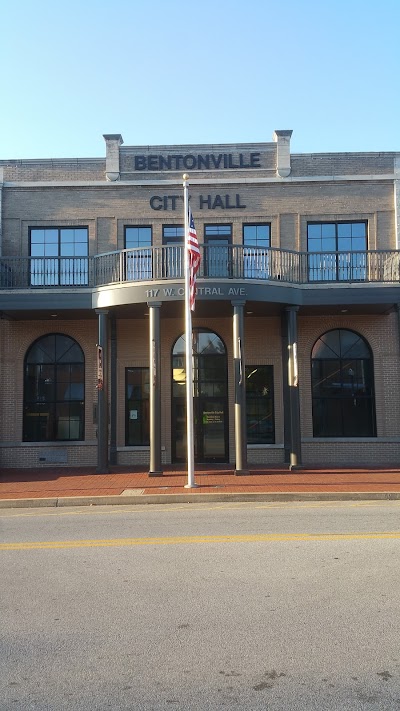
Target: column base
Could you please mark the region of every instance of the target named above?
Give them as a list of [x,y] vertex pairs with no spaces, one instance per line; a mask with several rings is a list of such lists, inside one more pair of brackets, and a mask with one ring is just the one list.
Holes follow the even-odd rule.
[[163,476],[163,472],[161,471],[149,471],[148,474],[149,477],[161,477]]
[[249,470],[245,469],[235,469],[234,471],[234,475],[237,476],[244,476],[249,475]]
[[289,470],[291,471],[302,470],[304,468],[303,465],[299,464],[290,464],[289,466]]
[[199,485],[197,483],[193,483],[191,484],[185,484],[184,487],[185,488],[189,489],[194,488],[198,488]]

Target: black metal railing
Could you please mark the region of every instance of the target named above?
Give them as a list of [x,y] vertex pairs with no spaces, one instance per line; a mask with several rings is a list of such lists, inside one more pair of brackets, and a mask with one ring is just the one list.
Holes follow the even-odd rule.
[[[387,283],[400,282],[400,251],[396,250],[348,252],[296,252],[288,250],[231,245],[201,245],[201,263],[198,277],[211,280],[220,279],[251,280],[297,284],[372,282]],[[179,280],[184,278],[184,246],[170,245],[166,246],[122,250],[89,257],[0,257],[0,289],[59,288],[81,288],[124,283],[169,280]]]

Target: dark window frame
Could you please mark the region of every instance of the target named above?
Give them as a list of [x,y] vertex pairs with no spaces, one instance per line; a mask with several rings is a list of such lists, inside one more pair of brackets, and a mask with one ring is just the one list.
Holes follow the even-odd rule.
[[[374,365],[372,350],[366,338],[352,328],[338,328],[325,331],[316,339],[311,350],[310,368],[311,372],[311,393],[313,432],[313,438],[341,438],[354,439],[368,437],[377,437],[376,419]],[[349,333],[357,337],[365,347],[368,357],[357,357],[351,354],[351,348],[342,354],[335,354],[332,350],[332,357],[316,358],[313,354],[319,342],[329,334],[336,334],[341,345],[341,332]],[[333,373],[337,374],[337,382],[331,382],[330,387],[335,387],[337,392],[330,394],[320,394],[315,388],[320,385],[322,374],[327,381]],[[352,422],[356,423],[357,427],[349,429],[348,420],[349,405],[355,408],[365,404],[365,412],[362,408],[359,413],[355,412]],[[332,407],[337,407],[332,417],[336,431],[328,430],[330,423],[327,413],[332,412]],[[365,428],[363,432],[358,431],[363,414],[365,414]],[[357,381],[357,376],[360,372],[365,378]],[[318,371],[313,365],[319,363]],[[347,379],[343,375],[347,368]],[[367,392],[363,393],[364,387]]]
[[[243,222],[242,225],[242,240],[243,246],[258,248],[259,247],[268,249],[271,248],[271,222]],[[255,244],[255,245],[251,244],[247,244],[245,240],[245,234],[246,228],[254,228],[263,227],[268,227],[268,239],[269,243],[267,246]]]
[[[217,338],[210,351],[207,346],[197,350],[198,341],[194,344],[193,367],[193,384],[194,436],[200,454],[202,447],[203,426],[201,420],[201,407],[204,402],[221,403],[224,419],[224,453],[222,458],[216,458],[206,459],[206,461],[228,461],[229,455],[229,396],[228,373],[228,350],[224,339],[214,330],[204,327],[194,327],[193,332],[194,337],[204,335]],[[175,417],[176,409],[180,403],[185,403],[186,395],[186,366],[184,346],[185,333],[181,333],[172,344],[171,353],[171,421],[172,425],[171,436],[172,444],[171,448],[173,461],[185,461],[177,455],[177,421]],[[182,377],[174,379],[174,370],[182,370]],[[201,456],[195,461],[205,461]],[[218,375],[213,380],[213,374]],[[182,387],[182,393],[178,392]]]
[[[275,413],[274,390],[274,365],[245,365],[246,392],[246,425],[247,441],[248,445],[264,445],[275,444]],[[254,395],[247,389],[247,383],[252,374],[260,369],[266,369],[267,381],[269,381],[270,393],[263,395]],[[271,428],[269,434],[266,426],[265,430],[265,434],[263,438],[262,433],[262,426],[260,426],[260,420],[250,426],[250,418],[253,413],[249,403],[259,403],[258,416],[262,411],[261,404],[268,403],[269,407],[265,408],[271,412]]]
[[[184,245],[184,230],[185,228],[183,224],[166,223],[162,225],[162,244],[165,246],[177,244],[178,245]],[[182,235],[167,235],[165,231],[169,229],[179,231],[177,230],[182,230]]]
[[[205,245],[203,270],[205,275],[216,278],[231,278],[233,274],[233,254],[232,249],[233,227],[232,223],[206,223],[204,226],[204,245]],[[229,228],[229,234],[218,233],[218,228]],[[215,234],[207,233],[210,228],[214,228],[217,230]],[[226,243],[220,244],[215,244],[219,241],[223,241],[226,240]]]
[[[89,229],[87,225],[66,225],[48,226],[30,226],[28,230],[29,242],[30,270],[30,286],[87,286],[89,282]],[[36,231],[58,231],[57,246],[57,255],[32,255],[32,244],[39,244],[32,241],[32,234]],[[62,231],[75,231],[78,230],[86,230],[86,255],[62,255],[62,239],[61,235]],[[67,267],[67,273],[62,271]],[[45,240],[42,245],[47,245]],[[79,244],[79,242],[73,242],[73,244]]]
[[[163,276],[170,278],[184,278],[184,224],[178,224],[166,223],[162,225],[162,243],[164,248],[163,251]],[[182,234],[180,235],[166,235],[165,232],[169,229],[176,231],[181,230]]]
[[[125,224],[124,227],[124,249],[145,249],[153,246],[153,229],[152,225],[145,225],[129,224]],[[143,245],[136,245],[133,247],[127,245],[127,231],[131,229],[140,230],[150,230],[150,243]]]
[[[23,427],[22,440],[28,442],[55,442],[84,441],[85,437],[85,359],[84,352],[77,340],[66,334],[57,332],[52,332],[41,336],[33,341],[26,352],[24,360],[23,393]],[[75,437],[57,437],[57,430],[65,418],[57,418],[57,414],[63,406],[79,405],[78,424],[79,434]],[[72,395],[74,382],[62,379],[60,375],[62,371],[68,365],[71,373],[73,368],[82,370],[81,380],[77,381],[82,387],[82,397],[76,397],[62,398],[58,397],[59,388],[60,384],[69,382],[69,387]],[[45,371],[46,366],[52,372],[53,380],[48,384],[52,387],[53,395],[47,398],[43,395],[29,398],[30,383],[32,366],[36,371],[35,380],[37,391],[46,384],[46,380],[37,376]],[[45,361],[47,360],[29,362],[29,357],[35,347],[40,346],[40,342],[53,337],[55,338],[54,361]],[[57,359],[57,337],[70,340],[71,344],[70,348],[75,347],[79,348],[82,360],[63,360]],[[38,427],[36,429],[36,434],[42,432],[42,419],[48,435],[36,437],[29,436],[28,417],[37,416]],[[68,420],[70,433],[72,422],[76,428],[76,417],[70,414]],[[44,411],[43,408],[47,408],[48,412]]]
[[[233,223],[225,222],[227,223],[218,223],[212,222],[210,223],[204,223],[204,243],[208,243],[214,239],[223,238],[225,237],[230,239],[230,244],[232,243],[233,229]],[[218,230],[221,228],[229,228],[229,234],[223,232],[219,233]],[[216,229],[215,235],[207,231],[212,228]]]
[[[126,251],[124,254],[124,280],[128,281],[147,280],[153,277],[152,253],[153,237],[153,229],[151,225],[138,225],[130,224],[124,226],[124,247]],[[127,230],[131,229],[150,231],[150,244],[127,246]]]
[[[259,223],[253,222],[244,222],[242,226],[243,260],[243,274],[244,278],[261,279],[267,279],[271,278],[271,259],[270,255],[271,243],[271,222],[265,222]],[[245,237],[246,228],[257,228],[260,227],[268,227],[268,244],[246,244]]]
[[[125,446],[138,447],[150,447],[150,370],[148,366],[129,366],[125,368]],[[141,374],[140,397],[129,397],[128,389],[129,381],[128,383],[129,373],[135,371],[140,371]],[[137,419],[140,424],[140,431],[138,441],[132,443],[129,431],[130,413],[130,409],[137,409],[138,415]],[[143,387],[146,383],[146,378],[143,379],[143,375],[147,375],[147,382],[149,386],[149,391],[145,397],[143,397]],[[146,410],[146,414],[147,422],[139,416],[142,409]],[[130,408],[128,403],[138,403],[140,407],[134,408]],[[145,406],[141,403],[147,403]]]
[[[368,220],[360,219],[358,220],[312,220],[307,222],[308,277],[310,282],[319,282],[323,281],[334,282],[365,281],[367,274],[366,252],[368,251]],[[363,225],[365,245],[364,249],[339,249],[339,240],[345,238],[339,235],[339,228],[343,225]],[[335,249],[326,249],[314,250],[310,250],[310,240],[317,239],[308,233],[313,226],[321,226],[321,233],[323,226],[333,226],[335,234],[329,238],[335,241]],[[350,235],[347,239],[352,240],[354,236]],[[321,234],[321,243],[324,238]]]

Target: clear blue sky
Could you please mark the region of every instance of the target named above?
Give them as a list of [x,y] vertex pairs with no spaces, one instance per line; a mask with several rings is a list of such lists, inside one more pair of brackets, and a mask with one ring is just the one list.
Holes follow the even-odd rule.
[[102,133],[122,133],[126,145],[251,142],[270,141],[274,129],[293,129],[292,152],[357,151],[400,151],[400,0],[236,0],[205,0],[194,2],[165,0],[0,0],[1,41],[0,46],[0,158],[102,157],[105,151]]

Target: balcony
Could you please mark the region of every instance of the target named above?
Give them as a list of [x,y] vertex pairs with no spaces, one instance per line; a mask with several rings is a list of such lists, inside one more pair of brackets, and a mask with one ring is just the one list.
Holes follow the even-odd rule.
[[[350,283],[374,283],[391,284],[400,282],[400,250],[310,253],[270,248],[268,249],[244,246],[212,245],[200,245],[202,257],[198,278],[214,280],[228,279],[303,285]],[[90,257],[0,257],[0,290],[72,289],[88,288],[125,283],[173,281],[184,279],[184,247],[175,245],[115,251]]]

